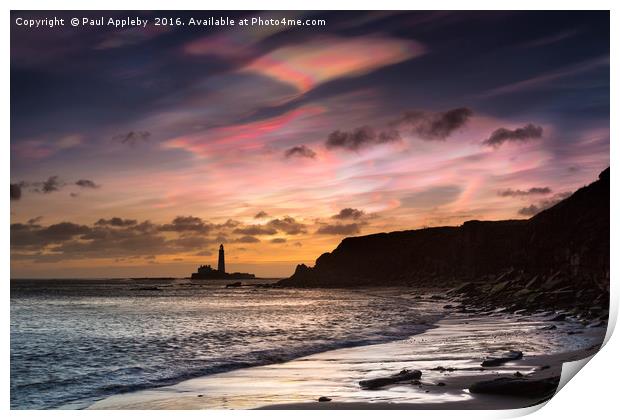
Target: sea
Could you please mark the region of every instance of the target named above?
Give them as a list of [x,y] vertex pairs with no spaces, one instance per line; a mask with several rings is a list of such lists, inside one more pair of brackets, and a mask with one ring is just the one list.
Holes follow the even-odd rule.
[[381,343],[405,338],[428,330],[441,316],[441,305],[421,301],[416,292],[399,289],[287,289],[259,287],[266,280],[246,281],[242,288],[226,288],[226,281],[204,281],[184,279],[105,279],[39,280],[11,280],[10,327],[10,401],[12,409],[86,408],[94,402],[116,394],[178,383],[186,379],[248,367],[282,362],[331,349]]

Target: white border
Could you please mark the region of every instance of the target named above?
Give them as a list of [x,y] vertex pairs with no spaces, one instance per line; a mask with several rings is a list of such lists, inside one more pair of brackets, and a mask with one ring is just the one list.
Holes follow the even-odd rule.
[[[616,115],[617,96],[614,70],[618,68],[618,28],[620,21],[613,7],[618,1],[590,0],[586,2],[572,0],[562,1],[540,0],[505,0],[501,2],[487,0],[415,2],[400,0],[384,0],[377,2],[362,0],[320,0],[291,2],[279,0],[237,0],[214,4],[204,1],[177,0],[173,2],[160,0],[108,0],[104,4],[74,0],[51,1],[47,0],[3,1],[5,8],[5,25],[2,34],[3,42],[2,91],[5,97],[2,103],[2,111],[4,138],[6,143],[0,156],[0,167],[5,175],[5,180],[10,177],[9,141],[10,137],[10,96],[10,37],[9,10],[105,10],[225,10],[467,10],[612,10],[611,15],[611,116]],[[9,301],[10,255],[9,234],[10,206],[9,194],[5,191],[2,211],[5,216],[5,223],[0,224],[2,256],[1,273],[3,306],[1,327],[5,340],[1,348],[4,378],[1,384],[3,408],[11,416],[17,418],[70,418],[75,416],[102,419],[112,415],[117,418],[127,418],[147,415],[154,419],[177,417],[200,418],[263,418],[287,419],[293,414],[296,418],[313,419],[317,416],[332,418],[349,415],[364,419],[387,415],[393,418],[469,418],[474,419],[512,417],[526,414],[533,410],[485,411],[359,411],[354,413],[338,411],[256,412],[243,411],[177,412],[135,412],[119,411],[112,413],[105,412],[9,411],[9,364],[10,318]],[[617,409],[617,394],[618,362],[614,357],[620,348],[617,337],[612,337],[605,346],[579,374],[577,380],[572,380],[541,410],[532,415],[532,419],[558,418],[567,419],[610,418]],[[610,315],[615,325],[618,308],[618,282],[614,275],[617,271],[618,265],[618,219],[611,217],[611,253],[612,305]],[[611,214],[620,214],[616,171],[612,171]],[[618,123],[611,117],[611,138],[615,138],[618,131]],[[618,160],[618,153],[612,142],[610,159],[615,164]],[[3,188],[8,189],[7,181]],[[610,333],[613,328],[610,321]]]

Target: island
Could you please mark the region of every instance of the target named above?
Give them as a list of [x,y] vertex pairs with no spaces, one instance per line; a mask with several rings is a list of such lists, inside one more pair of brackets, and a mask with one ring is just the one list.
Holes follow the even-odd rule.
[[191,279],[211,280],[220,279],[224,279],[228,280],[233,279],[237,280],[246,279],[255,279],[255,275],[251,273],[243,273],[239,272],[229,273],[225,272],[225,256],[223,244],[221,244],[219,249],[218,264],[217,270],[208,265],[202,265],[198,267],[197,272],[191,274]]

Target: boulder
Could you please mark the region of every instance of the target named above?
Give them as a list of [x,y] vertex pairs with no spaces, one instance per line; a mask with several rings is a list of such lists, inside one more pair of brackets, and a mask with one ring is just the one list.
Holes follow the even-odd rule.
[[492,367],[499,366],[510,361],[518,360],[523,357],[523,353],[520,351],[510,351],[498,357],[490,357],[483,361],[481,365],[483,367]]
[[359,384],[362,388],[371,390],[380,388],[384,386],[406,381],[417,380],[421,378],[422,374],[421,370],[412,370],[404,369],[396,374],[386,377],[382,377],[366,380],[360,381]]
[[559,377],[555,377],[539,379],[529,379],[513,377],[503,377],[491,380],[476,383],[469,388],[470,393],[501,395],[524,397],[544,397],[551,396],[557,389],[559,382]]

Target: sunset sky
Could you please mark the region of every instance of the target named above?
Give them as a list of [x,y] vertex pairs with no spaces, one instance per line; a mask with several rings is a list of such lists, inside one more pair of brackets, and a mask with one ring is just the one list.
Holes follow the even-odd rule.
[[[261,276],[288,276],[298,263],[312,264],[321,253],[334,249],[343,237],[440,225],[458,225],[470,219],[491,220],[529,217],[594,179],[609,163],[609,14],[605,12],[258,12],[173,12],[173,16],[206,18],[210,16],[325,19],[323,27],[154,27],[155,12],[89,12],[87,16],[138,16],[152,20],[147,28],[116,29],[107,27],[29,29],[15,25],[15,17],[46,17],[52,13],[12,13],[11,56],[11,277],[50,277],[188,276],[200,263],[216,264],[219,243],[226,247],[228,271],[249,271]],[[83,17],[85,12],[54,15]]]

